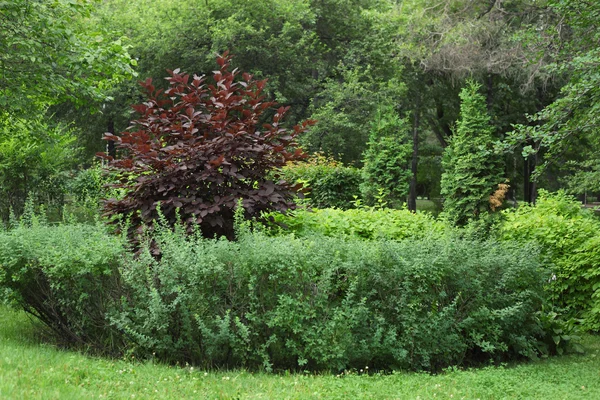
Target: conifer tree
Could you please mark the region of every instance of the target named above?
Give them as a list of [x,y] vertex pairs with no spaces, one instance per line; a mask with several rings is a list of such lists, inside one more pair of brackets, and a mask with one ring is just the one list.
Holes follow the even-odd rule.
[[461,103],[460,114],[454,134],[449,145],[445,150],[442,162],[443,171],[441,185],[441,193],[444,198],[444,211],[448,219],[453,223],[460,226],[465,224],[472,219],[476,219],[490,211],[489,198],[503,181],[502,177],[503,171],[501,160],[493,151],[493,128],[486,107],[485,97],[479,93],[480,85],[471,81],[466,86],[460,93]]

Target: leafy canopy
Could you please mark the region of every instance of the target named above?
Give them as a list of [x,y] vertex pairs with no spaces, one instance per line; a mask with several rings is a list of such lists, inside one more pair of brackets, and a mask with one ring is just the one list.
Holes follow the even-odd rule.
[[5,109],[25,109],[33,104],[55,104],[68,99],[79,105],[90,99],[99,100],[105,99],[104,91],[113,84],[133,75],[132,67],[134,63],[120,39],[110,40],[111,33],[98,26],[91,27],[87,19],[95,2],[91,0],[12,0],[0,2],[0,106]]

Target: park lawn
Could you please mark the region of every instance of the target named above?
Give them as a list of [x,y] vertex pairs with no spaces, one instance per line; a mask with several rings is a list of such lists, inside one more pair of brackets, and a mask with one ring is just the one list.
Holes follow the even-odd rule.
[[600,399],[600,336],[586,336],[584,340],[586,351],[585,355],[572,355],[510,366],[447,372],[436,376],[412,373],[375,374],[371,375],[357,371],[340,377],[328,374],[288,374],[280,375],[239,371],[201,371],[191,368],[182,368],[121,360],[113,360],[90,357],[76,352],[63,351],[35,339],[31,323],[24,314],[0,307],[0,399],[90,399],[94,398],[123,399],[139,398],[146,399],[352,399],[514,399],[519,398],[542,399]]

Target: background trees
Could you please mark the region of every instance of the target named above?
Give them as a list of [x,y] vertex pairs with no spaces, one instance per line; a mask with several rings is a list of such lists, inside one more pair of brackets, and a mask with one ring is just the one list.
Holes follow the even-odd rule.
[[[19,0],[1,4],[0,104],[14,116],[27,119],[33,114],[45,116],[49,129],[65,125],[76,138],[74,164],[89,166],[96,152],[108,150],[102,136],[108,131],[116,134],[126,129],[131,116],[129,106],[141,100],[136,79],[125,79],[137,73],[143,77],[154,77],[156,87],[165,87],[159,79],[167,69],[179,68],[197,74],[211,73],[214,54],[229,49],[235,55],[234,66],[253,73],[257,79],[269,77],[264,94],[291,108],[286,127],[308,118],[320,121],[298,139],[308,153],[321,151],[352,167],[362,168],[369,156],[369,143],[372,126],[381,107],[389,107],[406,126],[386,135],[393,141],[410,147],[410,155],[403,154],[394,168],[411,177],[407,197],[402,182],[394,190],[415,209],[417,196],[439,197],[442,153],[454,136],[460,107],[459,93],[469,78],[481,84],[494,140],[504,142],[503,175],[511,180],[510,198],[533,201],[537,186],[551,188],[568,187],[575,192],[596,191],[596,104],[597,33],[594,23],[599,7],[587,2],[516,0],[495,1],[441,0],[377,0],[259,0],[255,1],[107,0],[102,2]],[[560,159],[560,166],[549,163],[543,171],[537,165]],[[265,111],[264,120],[271,118],[275,110]]]

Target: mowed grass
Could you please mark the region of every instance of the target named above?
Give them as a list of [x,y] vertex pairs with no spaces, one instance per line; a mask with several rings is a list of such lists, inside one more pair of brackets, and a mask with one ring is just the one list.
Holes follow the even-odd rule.
[[183,368],[120,360],[112,360],[89,357],[78,353],[59,350],[35,339],[30,322],[25,315],[0,307],[0,399],[129,399],[133,398],[152,399],[388,399],[600,399],[600,338],[591,335],[585,338],[586,354],[560,357],[513,366],[495,367],[462,371],[450,371],[436,376],[415,373],[373,374],[358,371],[340,376],[325,374],[289,374],[279,375],[241,371],[201,371],[191,368]]

